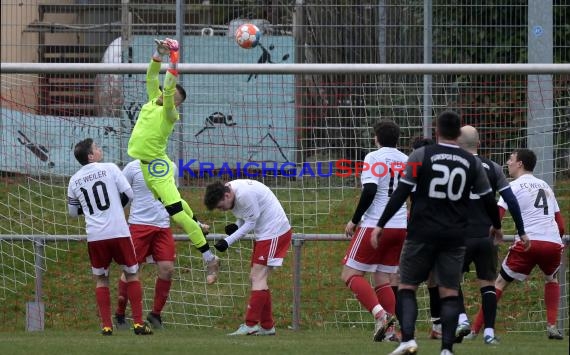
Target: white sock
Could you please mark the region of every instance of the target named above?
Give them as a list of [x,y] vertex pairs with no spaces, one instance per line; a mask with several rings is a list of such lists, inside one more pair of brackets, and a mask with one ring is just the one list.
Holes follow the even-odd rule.
[[208,262],[214,259],[215,256],[214,255],[211,251],[212,250],[205,251],[207,252],[202,253],[203,260],[206,262]]
[[468,322],[468,318],[466,314],[465,313],[461,313],[459,316],[459,318],[458,323],[460,324],[464,322]]
[[488,336],[494,337],[494,329],[492,328],[485,328],[484,331],[484,335],[485,337]]
[[374,318],[378,318],[380,313],[384,310],[383,309],[379,304],[373,308],[371,312],[374,317]]

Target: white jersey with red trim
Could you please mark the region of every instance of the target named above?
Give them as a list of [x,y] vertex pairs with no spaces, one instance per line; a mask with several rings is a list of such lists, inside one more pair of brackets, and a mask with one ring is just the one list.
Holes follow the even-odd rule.
[[[361,184],[373,183],[377,185],[377,191],[373,201],[364,214],[360,224],[361,227],[375,227],[386,206],[391,195],[396,188],[399,180],[405,169],[405,165],[408,159],[407,155],[395,148],[389,147],[383,147],[367,154],[364,161],[368,165],[369,169],[362,172],[361,177]],[[385,226],[385,228],[407,228],[407,211],[406,204],[403,204],[396,214],[391,218]]]
[[162,228],[166,228],[170,227],[170,217],[163,204],[155,198],[147,186],[142,173],[139,160],[135,160],[127,164],[123,170],[123,174],[131,186],[133,191],[133,199],[131,203],[128,221],[131,224],[135,224],[150,225]]
[[68,204],[81,207],[85,216],[87,237],[88,241],[94,241],[122,237],[131,237],[125,217],[120,195],[131,188],[129,184],[117,166],[111,163],[91,163],[84,166],[71,177],[68,187]]
[[235,194],[234,206],[231,210],[238,220],[240,226],[247,223],[254,223],[254,231],[256,240],[263,240],[275,238],[285,233],[291,229],[290,224],[283,208],[275,195],[266,185],[254,180],[242,179],[238,179],[228,183]]
[[[524,223],[526,233],[531,240],[538,240],[558,243],[562,243],[554,216],[556,212],[560,211],[558,203],[550,186],[544,181],[535,177],[531,174],[525,174],[510,183],[511,188],[518,201]],[[506,210],[509,208],[502,197],[497,204]]]

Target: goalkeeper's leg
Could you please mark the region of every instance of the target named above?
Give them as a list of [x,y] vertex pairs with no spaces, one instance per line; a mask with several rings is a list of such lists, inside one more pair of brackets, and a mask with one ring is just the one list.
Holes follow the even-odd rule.
[[204,236],[202,231],[197,222],[192,219],[188,213],[183,210],[183,200],[170,204],[165,204],[166,209],[172,218],[177,224],[181,226],[190,239],[192,243],[197,249],[203,253],[209,250],[209,246]]
[[211,284],[217,281],[219,269],[219,258],[212,253],[200,226],[196,221],[192,219],[193,213],[188,205],[181,197],[174,180],[173,171],[175,169],[170,169],[166,176],[160,177],[153,176],[146,167],[141,166],[144,178],[149,188],[160,200],[173,220],[180,226],[188,236],[193,244],[202,254],[203,259],[207,264],[207,283]]
[[[209,246],[199,225],[192,219],[193,213],[190,207],[181,197],[175,183],[173,173],[174,169],[170,168],[165,176],[155,176],[150,173],[148,168],[143,164],[141,168],[146,183],[149,188],[158,199],[162,202],[170,216],[177,224],[181,226],[184,231],[189,237],[192,243],[203,255],[205,261],[207,262],[214,259],[214,255],[210,252]],[[168,161],[170,165],[174,165],[172,162]]]

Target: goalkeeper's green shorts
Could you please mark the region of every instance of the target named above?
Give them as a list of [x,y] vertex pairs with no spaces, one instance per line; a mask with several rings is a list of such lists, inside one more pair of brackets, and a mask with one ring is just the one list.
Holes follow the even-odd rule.
[[176,185],[174,173],[176,168],[173,162],[168,157],[164,157],[159,159],[155,159],[151,161],[141,161],[141,168],[143,176],[148,188],[153,194],[155,198],[161,201],[164,206],[168,206],[181,201],[181,196]]

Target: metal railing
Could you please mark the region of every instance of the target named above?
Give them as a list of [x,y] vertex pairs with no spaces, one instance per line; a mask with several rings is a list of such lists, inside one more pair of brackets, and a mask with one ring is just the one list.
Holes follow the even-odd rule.
[[[26,306],[26,330],[31,331],[43,330],[45,322],[45,312],[42,300],[43,293],[44,251],[46,243],[64,240],[71,241],[86,241],[86,235],[0,235],[0,241],[33,241],[34,245],[35,294],[33,302],[28,302]],[[302,249],[305,242],[345,241],[349,240],[345,235],[337,234],[294,234],[292,240],[293,263],[292,268],[292,322],[291,329],[296,330],[300,329],[301,310]],[[565,319],[561,315],[567,306],[568,280],[560,280],[561,290],[558,323],[559,329],[566,329]],[[567,257],[563,257],[558,275],[566,275],[566,261]],[[207,241],[213,241],[226,237],[221,234],[212,234],[207,236]],[[190,241],[186,235],[174,235],[176,241]],[[504,236],[504,242],[514,242],[515,235]],[[570,243],[570,235],[564,235],[562,239],[566,246]],[[253,235],[248,235],[241,240],[253,240]]]

